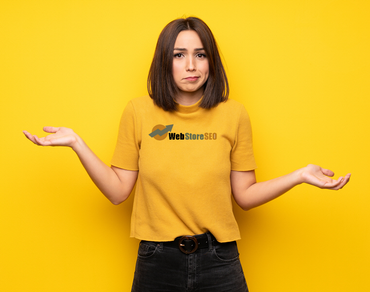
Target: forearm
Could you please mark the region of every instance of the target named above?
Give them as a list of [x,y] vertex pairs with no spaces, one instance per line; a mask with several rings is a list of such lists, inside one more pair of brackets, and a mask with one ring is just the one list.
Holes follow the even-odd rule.
[[236,201],[244,210],[247,210],[258,206],[268,202],[278,197],[291,189],[298,184],[304,183],[324,189],[338,190],[344,187],[348,182],[350,178],[350,174],[340,177],[336,180],[331,178],[335,175],[331,170],[325,169],[313,164],[310,164],[305,167],[297,170],[289,174],[267,181],[257,183],[255,177],[254,171],[231,171],[231,182],[233,194]]
[[132,189],[128,183],[124,181],[121,181],[119,177],[114,170],[99,159],[95,154],[80,137],[76,135],[76,141],[73,145],[72,148],[78,156],[82,164],[90,177],[95,184],[104,195],[114,204],[118,204],[126,200],[130,193]]
[[301,168],[291,173],[277,178],[262,182],[256,182],[248,186],[246,186],[234,191],[238,192],[237,196],[234,196],[239,206],[241,206],[244,210],[248,210],[266,203],[280,196],[288,191],[297,185],[303,182],[301,175]]
[[138,172],[113,167],[112,168],[103,163],[91,150],[81,138],[71,129],[63,127],[43,127],[44,131],[53,134],[40,138],[25,131],[23,132],[27,138],[35,144],[41,146],[65,146],[70,147],[75,151],[87,172],[93,181],[105,196],[114,204],[118,204],[126,200],[135,184]]

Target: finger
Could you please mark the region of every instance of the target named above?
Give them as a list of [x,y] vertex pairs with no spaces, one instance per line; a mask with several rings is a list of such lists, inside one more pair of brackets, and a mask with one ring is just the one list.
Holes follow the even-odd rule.
[[60,127],[54,127],[46,126],[48,127],[43,127],[43,130],[46,132],[51,133],[55,133],[60,130]]
[[351,176],[351,174],[347,174],[344,178],[341,184],[340,184],[338,189],[340,189],[344,187],[349,181]]
[[340,184],[332,188],[329,189],[333,190],[338,190],[342,188],[346,183],[347,182],[343,179]]
[[332,177],[334,176],[334,172],[328,169],[321,168],[322,173],[327,176]]
[[27,138],[32,141],[32,138],[31,140],[32,136],[29,132],[25,131],[23,131],[23,133],[26,137]]
[[35,140],[34,136],[28,132],[27,131],[23,131],[23,132],[27,139],[34,143],[34,144],[38,144],[37,143]]
[[40,139],[40,138],[35,135],[33,135],[33,138],[36,144],[38,145],[42,145]]
[[341,177],[336,180],[331,180],[330,182],[326,182],[323,187],[323,188],[330,189],[334,189],[340,186],[343,181],[343,177]]
[[34,134],[34,138],[35,140],[37,145],[44,146],[50,146],[51,144],[51,142],[42,138],[40,138],[35,135]]
[[339,184],[334,187],[330,188],[330,189],[334,190],[338,190],[344,187],[349,181],[351,175],[349,174],[348,174],[343,178],[341,178],[341,180]]

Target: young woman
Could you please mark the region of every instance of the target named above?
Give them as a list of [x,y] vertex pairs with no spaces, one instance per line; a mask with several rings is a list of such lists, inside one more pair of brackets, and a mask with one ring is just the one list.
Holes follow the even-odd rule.
[[253,154],[251,129],[248,114],[242,105],[228,98],[228,82],[212,32],[202,20],[191,17],[172,21],[165,27],[159,37],[148,79],[149,96],[133,99],[127,106],[122,116],[117,144],[111,167],[105,165],[73,130],[66,128],[45,127],[44,131],[52,134],[41,138],[24,131],[28,139],[38,145],[69,146],[75,151],[95,184],[114,205],[127,200],[136,182],[136,190],[131,225],[131,236],[141,239],[132,291],[228,291],[239,292],[248,290],[238,256],[236,240],[240,239],[239,230],[232,211],[231,193],[236,201],[245,211],[272,200],[297,185],[306,183],[322,188],[337,190],[343,187],[349,180],[349,174],[336,180],[332,179],[333,172],[312,164],[279,178],[257,183],[254,170],[256,166]]

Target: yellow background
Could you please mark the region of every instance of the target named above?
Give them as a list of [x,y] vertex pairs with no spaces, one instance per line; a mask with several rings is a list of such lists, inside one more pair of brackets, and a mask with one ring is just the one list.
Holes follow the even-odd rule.
[[111,205],[92,183],[73,152],[66,148],[44,148],[33,145],[22,135],[22,129],[41,136],[43,126],[68,126],[80,134],[101,159],[109,164],[113,151],[121,113],[128,100],[146,94],[146,79],[158,35],[169,21],[182,16],[199,16],[211,27],[223,54],[231,87],[231,97],[245,104],[252,121],[259,180],[265,180],[285,174],[312,162],[334,170],[338,176],[350,172],[354,175],[349,185],[337,193],[305,185],[299,186],[275,201],[247,212],[235,207],[243,238],[239,243],[242,262],[250,290],[254,292],[370,291],[369,268],[369,170],[369,64],[369,2],[365,0],[332,1],[328,0],[297,1],[289,0],[221,1],[210,0],[194,1],[117,1],[109,0],[31,1],[1,0],[0,5],[0,123],[1,127],[0,268],[0,291],[54,291],[130,291],[136,257],[137,240],[128,237],[132,197],[120,206]]

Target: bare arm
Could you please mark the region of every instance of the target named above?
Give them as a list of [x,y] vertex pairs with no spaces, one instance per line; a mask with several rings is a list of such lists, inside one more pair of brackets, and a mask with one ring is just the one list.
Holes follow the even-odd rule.
[[312,164],[284,176],[263,182],[256,182],[255,173],[254,171],[231,171],[231,182],[232,190],[235,200],[240,207],[246,210],[259,206],[272,200],[278,197],[294,187],[302,183],[306,183],[324,189],[339,190],[347,184],[350,178],[350,174],[348,174],[344,177],[341,177],[336,180],[332,179],[335,174],[331,171]]
[[113,166],[111,168],[101,161],[78,135],[68,128],[44,127],[44,131],[53,134],[40,138],[25,131],[24,132],[27,138],[37,145],[44,146],[64,146],[71,147],[77,154],[82,164],[93,181],[105,196],[114,204],[119,204],[127,199],[131,192],[137,179],[138,171],[132,171],[118,168]]

